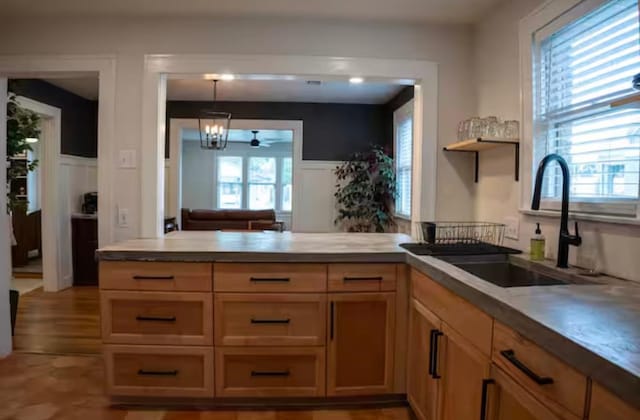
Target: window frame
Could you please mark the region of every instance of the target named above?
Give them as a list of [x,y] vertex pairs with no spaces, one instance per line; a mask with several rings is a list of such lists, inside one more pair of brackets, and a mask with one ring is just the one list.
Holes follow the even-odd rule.
[[[545,38],[571,22],[591,12],[610,0],[556,0],[544,4],[522,20],[519,29],[520,56],[521,116],[521,150],[522,150],[520,175],[521,183],[520,213],[559,217],[560,201],[547,199],[541,201],[541,210],[536,211],[530,210],[536,166],[534,162],[535,150],[535,135],[538,128],[535,119],[535,105],[537,101],[534,84],[538,83],[534,65],[540,62],[539,48],[536,39]],[[576,219],[628,224],[640,224],[640,199],[618,200],[594,200],[583,199],[570,202],[570,214]]]
[[409,193],[409,212],[408,214],[397,212],[400,191],[396,190],[398,195],[394,201],[394,217],[411,220],[413,208],[412,196],[413,190],[413,157],[414,149],[413,145],[415,125],[414,116],[414,101],[412,98],[393,112],[393,133],[394,155],[394,167],[397,178],[399,171],[398,161],[397,157],[399,149],[398,144],[397,128],[399,123],[407,119],[411,119],[411,124],[412,126],[410,139],[411,143],[410,147],[411,153],[408,166],[409,170],[409,180],[410,184]]

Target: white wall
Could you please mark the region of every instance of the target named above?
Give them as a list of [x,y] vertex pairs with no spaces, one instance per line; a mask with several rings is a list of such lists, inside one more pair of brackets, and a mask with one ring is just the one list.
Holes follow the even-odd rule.
[[[485,116],[493,115],[506,119],[521,120],[520,105],[518,21],[544,2],[540,0],[512,0],[503,2],[475,27],[474,38],[475,69],[477,82],[477,102],[478,114]],[[553,258],[557,255],[558,219],[525,216],[519,213],[520,185],[514,181],[513,166],[513,149],[505,148],[483,152],[480,161],[480,181],[477,188],[475,207],[476,219],[502,222],[506,216],[514,216],[520,220],[520,235],[517,241],[506,240],[506,245],[529,250],[529,240],[535,229],[535,222],[541,222],[542,229],[547,239],[547,255]],[[590,222],[579,222],[583,241],[581,247],[570,247],[570,263],[579,264],[594,254],[598,256],[601,270],[609,274],[640,281],[640,260],[637,253],[640,248],[640,226],[627,226]]]
[[[467,25],[387,24],[287,20],[223,19],[170,19],[31,19],[27,21],[13,20],[0,26],[0,54],[51,54],[60,53],[115,54],[117,59],[115,150],[126,149],[140,150],[142,81],[144,66],[144,53],[191,53],[280,54],[422,59],[439,63],[439,142],[441,147],[454,139],[458,121],[471,115],[475,109],[475,95],[472,68],[471,31]],[[473,193],[471,157],[438,152],[438,193],[437,218],[470,218],[473,214],[471,197]],[[129,209],[130,223],[128,227],[116,227],[115,238],[119,240],[138,236],[140,222],[140,174],[138,169],[116,169],[114,205]],[[38,31],[22,31],[25,26],[38,27]]]

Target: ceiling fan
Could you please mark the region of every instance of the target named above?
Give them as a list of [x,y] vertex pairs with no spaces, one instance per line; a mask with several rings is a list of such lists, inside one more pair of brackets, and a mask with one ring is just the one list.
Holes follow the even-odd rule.
[[261,140],[257,138],[257,134],[259,133],[259,130],[252,130],[251,132],[252,132],[254,137],[253,138],[250,142],[250,146],[255,148],[262,147],[270,147],[272,143],[277,143],[281,142],[281,140],[277,138],[271,139],[263,139]]

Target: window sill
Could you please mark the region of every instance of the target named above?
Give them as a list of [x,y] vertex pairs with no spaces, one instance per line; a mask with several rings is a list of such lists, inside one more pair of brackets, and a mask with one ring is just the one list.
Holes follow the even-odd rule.
[[399,219],[403,221],[408,222],[410,223],[411,221],[410,217],[408,216],[396,214],[393,215],[394,219]]
[[[594,222],[633,226],[640,226],[640,219],[629,217],[598,215],[582,213],[569,212],[569,218],[573,220]],[[518,211],[525,215],[559,219],[561,215],[560,211],[544,210],[534,210],[522,208]]]

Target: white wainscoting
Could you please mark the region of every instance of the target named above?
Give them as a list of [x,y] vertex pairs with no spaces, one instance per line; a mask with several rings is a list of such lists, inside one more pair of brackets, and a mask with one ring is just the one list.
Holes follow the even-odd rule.
[[83,193],[97,191],[97,159],[80,157],[68,155],[60,155],[59,165],[60,183],[59,199],[60,211],[60,218],[59,222],[61,235],[59,242],[60,246],[59,253],[60,272],[62,276],[61,288],[70,287],[73,283],[71,229],[71,214],[81,212],[82,199]]

